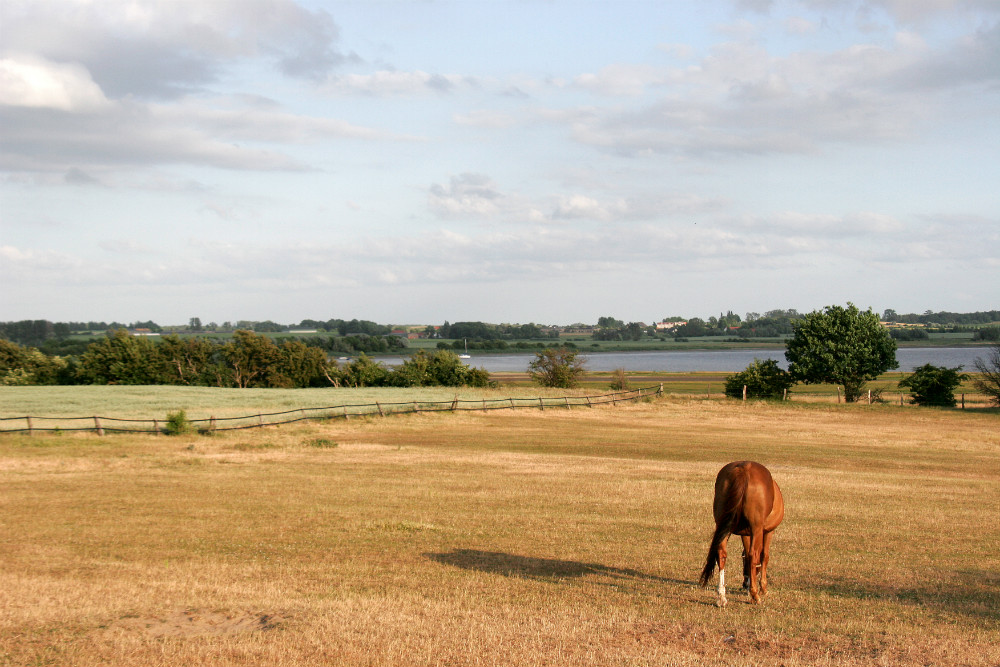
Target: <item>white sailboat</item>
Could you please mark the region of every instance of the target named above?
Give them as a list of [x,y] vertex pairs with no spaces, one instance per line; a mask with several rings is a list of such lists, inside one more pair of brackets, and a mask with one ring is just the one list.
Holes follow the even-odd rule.
[[463,339],[465,343],[465,352],[462,354],[458,355],[460,359],[470,359],[471,357],[468,353],[468,348],[467,339]]

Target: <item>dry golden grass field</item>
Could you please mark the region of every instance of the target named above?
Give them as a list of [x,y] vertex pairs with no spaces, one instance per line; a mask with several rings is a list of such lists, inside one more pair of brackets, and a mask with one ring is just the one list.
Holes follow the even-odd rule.
[[[0,665],[851,665],[999,665],[1000,655],[1000,415],[996,411],[808,403],[752,403],[672,395],[615,407],[430,414],[338,420],[205,436],[57,434],[0,435]],[[752,606],[740,590],[739,539],[730,541],[730,605],[718,610],[712,590],[695,586],[713,529],[711,507],[714,475],[726,461],[752,458],[768,466],[783,489],[788,513],[774,540],[769,595],[762,606]],[[118,412],[143,413],[122,403]]]

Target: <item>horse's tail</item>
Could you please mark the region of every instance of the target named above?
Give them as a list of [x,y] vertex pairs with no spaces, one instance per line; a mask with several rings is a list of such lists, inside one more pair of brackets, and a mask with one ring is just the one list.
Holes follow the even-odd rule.
[[723,513],[716,525],[706,562],[700,577],[700,586],[705,587],[712,576],[716,567],[719,563],[719,548],[735,529],[742,511],[748,484],[748,474],[744,468],[738,467],[728,488]]

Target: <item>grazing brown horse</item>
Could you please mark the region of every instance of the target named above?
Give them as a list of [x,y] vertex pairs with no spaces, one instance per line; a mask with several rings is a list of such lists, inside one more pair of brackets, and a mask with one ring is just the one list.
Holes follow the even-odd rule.
[[[768,470],[761,464],[750,461],[731,462],[722,468],[716,477],[713,510],[716,525],[706,563],[700,578],[701,586],[706,586],[717,564],[719,568],[719,580],[717,606],[724,607],[727,602],[725,592],[725,571],[728,539],[731,534],[740,535],[743,542],[744,588],[749,588],[752,603],[759,603],[767,591],[767,570],[772,533],[782,521],[784,514],[784,503],[780,489]],[[760,592],[756,585],[759,568]]]

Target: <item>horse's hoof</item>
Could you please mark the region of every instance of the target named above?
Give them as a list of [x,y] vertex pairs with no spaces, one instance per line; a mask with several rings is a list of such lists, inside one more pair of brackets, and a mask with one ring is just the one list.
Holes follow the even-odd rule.
[[722,597],[721,597],[716,600],[716,606],[719,608],[723,608],[726,606],[727,602],[726,598]]

